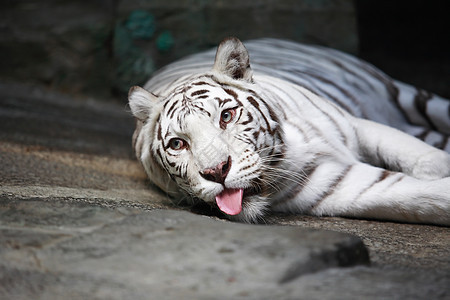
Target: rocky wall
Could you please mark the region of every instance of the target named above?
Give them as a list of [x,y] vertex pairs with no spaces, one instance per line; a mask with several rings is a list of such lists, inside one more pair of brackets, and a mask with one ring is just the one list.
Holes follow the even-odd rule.
[[182,56],[214,46],[224,37],[234,35],[244,40],[269,36],[329,46],[353,53],[357,52],[356,16],[352,0],[257,0],[253,1],[221,0],[208,1],[204,0],[133,0],[129,1],[117,0],[86,1],[76,0],[5,0],[0,3],[0,80],[24,81],[45,85],[56,90],[105,97],[115,94],[123,95],[131,85],[143,83],[157,68]]

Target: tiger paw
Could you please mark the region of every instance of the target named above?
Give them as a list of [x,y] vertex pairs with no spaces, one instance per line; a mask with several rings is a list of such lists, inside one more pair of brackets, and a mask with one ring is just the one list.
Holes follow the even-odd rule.
[[450,177],[450,155],[445,152],[441,151],[433,151],[433,152],[421,157],[416,163],[412,171],[412,176],[419,179],[429,180],[433,180],[448,177]]

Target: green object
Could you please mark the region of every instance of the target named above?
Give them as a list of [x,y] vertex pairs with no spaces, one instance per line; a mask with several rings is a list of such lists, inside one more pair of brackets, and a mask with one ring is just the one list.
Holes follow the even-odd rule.
[[168,51],[172,48],[174,44],[174,40],[170,32],[166,30],[159,35],[156,41],[156,45],[158,50],[162,52],[164,52]]
[[[113,39],[114,67],[114,85],[117,90],[126,93],[131,85],[143,84],[155,70],[155,64],[149,53],[141,49],[137,40],[151,40],[155,38],[155,32],[156,28],[154,16],[145,10],[135,10],[130,13],[127,19],[116,22]],[[155,39],[155,43],[158,51],[163,52],[169,51],[174,46],[174,40],[171,33],[167,30],[163,30]]]
[[150,39],[154,34],[156,29],[154,16],[148,12],[144,10],[136,10],[131,12],[128,18],[125,23],[125,27],[130,31],[132,38],[137,39]]

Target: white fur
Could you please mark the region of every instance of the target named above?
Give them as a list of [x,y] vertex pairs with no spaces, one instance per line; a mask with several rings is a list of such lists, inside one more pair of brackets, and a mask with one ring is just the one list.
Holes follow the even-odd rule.
[[[248,196],[244,200],[242,213],[230,219],[248,222],[259,221],[269,209],[317,215],[343,216],[450,225],[450,155],[427,144],[399,130],[375,122],[362,119],[359,115],[368,114],[375,120],[394,119],[388,121],[410,132],[420,132],[419,125],[408,124],[399,109],[389,101],[384,86],[389,81],[359,73],[372,67],[337,52],[331,52],[333,59],[339,59],[351,73],[346,73],[321,56],[320,65],[325,70],[323,74],[337,73],[336,81],[345,78],[349,92],[344,93],[342,89],[325,83],[317,93],[317,82],[307,88],[310,77],[293,75],[283,69],[292,66],[280,64],[274,72],[281,70],[279,78],[252,71],[248,63],[248,53],[240,41],[232,38],[224,41],[219,47],[212,71],[202,73],[203,62],[193,57],[185,70],[179,67],[161,73],[147,84],[159,97],[139,88],[132,88],[129,98],[131,110],[138,120],[135,136],[136,152],[151,180],[174,197],[185,198],[192,202],[198,199],[211,203],[224,188],[261,188],[261,194]],[[231,158],[232,166],[223,184],[206,179],[199,174]],[[335,97],[343,97],[341,103],[356,100],[347,95],[356,91],[366,99],[355,107],[348,105],[349,112],[323,96],[331,93]],[[225,128],[219,127],[221,111],[234,107],[241,120],[231,122]],[[393,82],[399,89],[399,104],[406,106],[415,91],[409,86]],[[447,128],[448,124],[439,109],[447,104],[434,97],[431,106],[437,114],[439,128]],[[179,151],[166,146],[171,138],[182,138],[189,146]],[[204,100],[196,100],[193,95],[202,90],[208,91]],[[435,136],[439,142],[443,133],[435,132],[429,134],[429,139]],[[281,163],[272,163],[275,156],[283,154]],[[229,101],[223,107],[217,99]],[[181,105],[198,106],[192,110]],[[417,114],[419,122],[426,122]],[[369,105],[371,96],[374,108]],[[416,116],[412,109],[410,116]],[[312,65],[318,61],[311,60]]]

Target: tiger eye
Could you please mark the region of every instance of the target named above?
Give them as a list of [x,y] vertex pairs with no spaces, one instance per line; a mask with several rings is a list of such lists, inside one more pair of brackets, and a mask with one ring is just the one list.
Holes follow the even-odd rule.
[[187,147],[187,142],[182,139],[178,138],[173,138],[169,141],[169,145],[171,149],[176,150],[181,150]]
[[232,117],[232,113],[231,112],[227,110],[227,111],[222,112],[221,118],[223,122],[227,123],[231,121]]
[[234,117],[235,113],[235,109],[228,109],[223,111],[222,110],[221,117],[221,122],[225,124],[231,122]]

